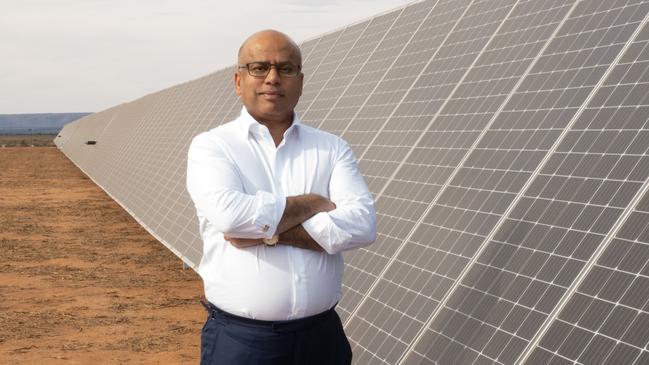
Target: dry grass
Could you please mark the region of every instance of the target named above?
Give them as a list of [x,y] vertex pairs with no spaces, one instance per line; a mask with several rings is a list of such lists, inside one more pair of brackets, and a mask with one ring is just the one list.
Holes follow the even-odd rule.
[[32,146],[37,147],[55,147],[53,141],[57,136],[53,134],[35,134],[33,135],[0,135],[0,148],[5,147],[28,147]]

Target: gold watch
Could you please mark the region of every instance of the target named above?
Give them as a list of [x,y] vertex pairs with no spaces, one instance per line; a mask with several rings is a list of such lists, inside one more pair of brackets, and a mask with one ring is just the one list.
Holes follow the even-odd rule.
[[275,234],[277,235],[274,235],[270,238],[264,238],[262,239],[263,243],[267,246],[274,246],[278,243],[279,239],[279,235]]

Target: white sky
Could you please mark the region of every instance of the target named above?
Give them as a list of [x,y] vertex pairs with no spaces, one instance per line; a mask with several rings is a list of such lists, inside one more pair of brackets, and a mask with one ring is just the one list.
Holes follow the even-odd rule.
[[272,28],[285,32],[299,42],[406,4],[413,0],[335,0],[327,1],[305,0],[282,0],[278,1],[242,0],[234,2],[206,0],[0,0],[0,114],[55,112],[95,112],[158,90],[205,75],[232,64],[240,43],[249,35],[257,30]]

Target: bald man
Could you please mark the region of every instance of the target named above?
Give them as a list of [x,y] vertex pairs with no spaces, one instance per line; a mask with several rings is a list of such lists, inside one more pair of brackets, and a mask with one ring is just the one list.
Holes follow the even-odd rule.
[[350,364],[352,353],[340,320],[334,308],[341,297],[341,284],[344,264],[341,252],[373,243],[376,237],[374,202],[359,170],[352,149],[341,138],[301,123],[294,109],[302,92],[303,80],[301,53],[297,45],[285,34],[267,29],[247,38],[239,50],[237,70],[234,75],[235,90],[243,105],[240,117],[195,137],[188,152],[187,188],[195,205],[204,246],[199,271],[204,283],[208,319],[203,328],[201,340],[201,364]]

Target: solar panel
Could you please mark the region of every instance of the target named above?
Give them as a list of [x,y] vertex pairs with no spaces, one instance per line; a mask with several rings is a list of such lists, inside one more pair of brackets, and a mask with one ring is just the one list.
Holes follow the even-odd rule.
[[[356,364],[649,364],[649,160],[649,46],[649,1],[547,0],[436,0],[416,2],[301,43],[306,85],[297,109],[305,123],[339,134],[351,144],[377,204],[378,236],[376,244],[346,253],[343,297],[337,308],[352,345]],[[76,164],[184,262],[195,268],[202,254],[194,208],[184,188],[187,145],[194,135],[235,118],[241,108],[232,86],[232,67],[85,117],[66,126],[54,142]]]
[[539,340],[530,355],[531,362],[626,364],[645,364],[649,359],[647,348],[649,341],[649,242],[647,234],[649,198],[646,194],[649,162],[645,153],[649,147],[648,131],[646,127],[648,79],[645,75],[649,55],[639,52],[648,46],[649,27],[645,24],[642,31],[612,70],[572,130],[573,140],[571,152],[593,154],[616,159],[614,167],[597,175],[587,181],[596,181],[607,173],[589,203],[598,206],[615,207],[617,212],[622,211],[612,230],[607,231],[597,223],[588,229],[603,236],[601,245],[587,248],[588,252],[596,252],[586,265],[585,275],[571,285],[573,290],[566,298],[566,304],[556,309],[554,319],[547,330],[538,334]]
[[[315,88],[317,92],[316,97],[308,104],[302,103],[307,106],[299,112],[304,122],[317,126],[321,123],[345,89],[349,86],[352,78],[364,69],[363,65],[369,58],[369,54],[376,46],[389,27],[394,21],[398,13],[394,12],[374,18],[370,21],[361,23],[354,27],[345,30],[345,38],[350,38],[347,43],[354,41],[351,46],[345,46],[343,38],[336,43],[336,48],[343,49],[345,53],[331,54],[326,57],[332,60],[329,68],[322,66],[318,68],[318,76],[322,75],[323,82],[321,88]],[[346,34],[352,33],[357,36],[352,38]]]
[[[406,345],[411,343],[472,257],[488,231],[495,223],[522,185],[520,181],[529,175],[515,169],[507,171],[505,164],[515,155],[517,136],[495,139],[501,143],[502,153],[481,161],[473,158],[498,149],[492,148],[469,155],[478,138],[493,139],[485,128],[507,96],[514,84],[541,48],[542,42],[519,44],[529,39],[520,33],[537,34],[540,25],[559,21],[563,16],[560,4],[526,2],[513,7],[503,7],[500,12],[511,12],[509,19],[498,24],[501,30],[479,49],[481,54],[470,69],[457,69],[458,61],[449,63],[463,81],[451,84],[456,86],[449,96],[430,109],[435,100],[412,101],[412,103],[426,104],[424,108],[403,108],[405,116],[408,110],[428,110],[424,117],[432,122],[401,168],[379,198],[406,196],[404,211],[412,211],[419,205],[421,210],[413,218],[416,229],[408,228],[409,237],[400,243],[400,252],[385,269],[385,273],[358,311],[360,317],[371,323],[377,323],[376,319],[388,317],[399,323],[400,331],[390,331],[389,335],[399,335]],[[464,46],[451,43],[445,54],[462,53]],[[492,55],[509,49],[517,50],[509,53],[510,57],[494,60]],[[432,69],[444,77],[447,71],[438,66]],[[482,32],[477,28],[474,34],[480,38]],[[444,80],[436,83],[443,86],[448,83]],[[421,87],[428,87],[432,82],[428,81]],[[417,89],[411,95],[421,95]],[[406,97],[403,104],[407,104],[410,97]],[[521,25],[517,30],[512,24]],[[475,90],[484,90],[481,95]],[[503,73],[511,78],[503,78]],[[464,159],[463,167],[458,169]]]
[[[608,231],[620,212],[611,206],[604,208],[574,200],[576,191],[580,191],[582,199],[598,190],[580,184],[589,177],[588,169],[607,157],[584,151],[573,156],[563,151],[571,151],[570,123],[587,96],[595,92],[597,79],[605,75],[614,59],[638,25],[637,13],[613,3],[582,2],[577,4],[532,70],[503,111],[519,112],[534,111],[534,118],[516,118],[532,130],[527,138],[521,140],[523,125],[501,125],[497,120],[493,125],[517,141],[562,143],[550,156],[538,151],[555,150],[549,144],[525,146],[518,155],[519,167],[516,159],[508,163],[507,170],[536,170],[530,188],[509,206],[511,213],[498,228],[464,276],[456,282],[456,288],[429,324],[429,328],[415,347],[412,359],[419,357],[441,362],[449,361],[491,363],[514,363],[562,296],[598,243],[600,230]],[[629,32],[622,42],[608,42],[606,36],[589,42],[576,42],[575,38],[582,38],[600,30],[603,17],[610,17],[605,28],[615,32]],[[508,139],[504,136],[486,145],[477,147],[474,153],[488,163],[496,161],[487,148],[496,143],[501,144]],[[537,128],[544,123],[530,122],[548,120],[551,126],[545,133]],[[560,170],[549,170],[559,161],[565,161]],[[501,145],[502,153],[509,154],[513,148]],[[590,70],[587,78],[578,76],[583,69]],[[560,118],[550,115],[556,110],[562,111]],[[545,187],[541,195],[534,192],[541,186]],[[557,62],[569,55],[571,62]],[[539,163],[544,156],[549,156],[545,165]],[[534,87],[534,80],[545,80],[536,84],[541,87]],[[588,231],[593,224],[598,232]],[[573,251],[580,254],[572,257]]]
[[[355,131],[357,125],[377,124],[383,122],[377,118],[369,120],[351,105],[364,105],[368,107],[368,98],[373,95],[372,91],[380,88],[385,84],[389,84],[394,76],[390,75],[392,68],[382,69],[376,66],[381,64],[394,65],[398,64],[393,55],[403,55],[403,39],[407,40],[412,38],[413,30],[419,27],[424,18],[431,10],[424,7],[413,5],[404,10],[373,52],[375,57],[370,57],[370,61],[362,67],[362,70],[368,69],[373,74],[369,77],[362,71],[350,82],[349,86],[320,125],[330,126],[329,130],[343,134],[346,129],[346,134],[355,133],[360,136],[368,135],[369,139],[378,129],[370,127],[364,130]],[[341,317],[346,318],[356,302],[364,294],[366,285],[375,278],[382,265],[377,261],[383,257],[374,255],[375,259],[366,262],[371,268],[356,259],[360,256],[346,258],[348,265],[347,269],[352,271],[348,277],[352,280],[345,282],[345,292],[339,305]],[[347,138],[358,156],[362,151],[363,145],[351,139]],[[398,67],[407,68],[411,65],[404,62]],[[367,169],[363,169],[366,177],[370,176]],[[341,126],[339,130],[332,128],[335,124]],[[368,251],[363,251],[360,255],[364,255]],[[339,108],[342,103],[346,107]],[[341,113],[334,114],[337,110]],[[377,192],[375,188],[370,190]]]

